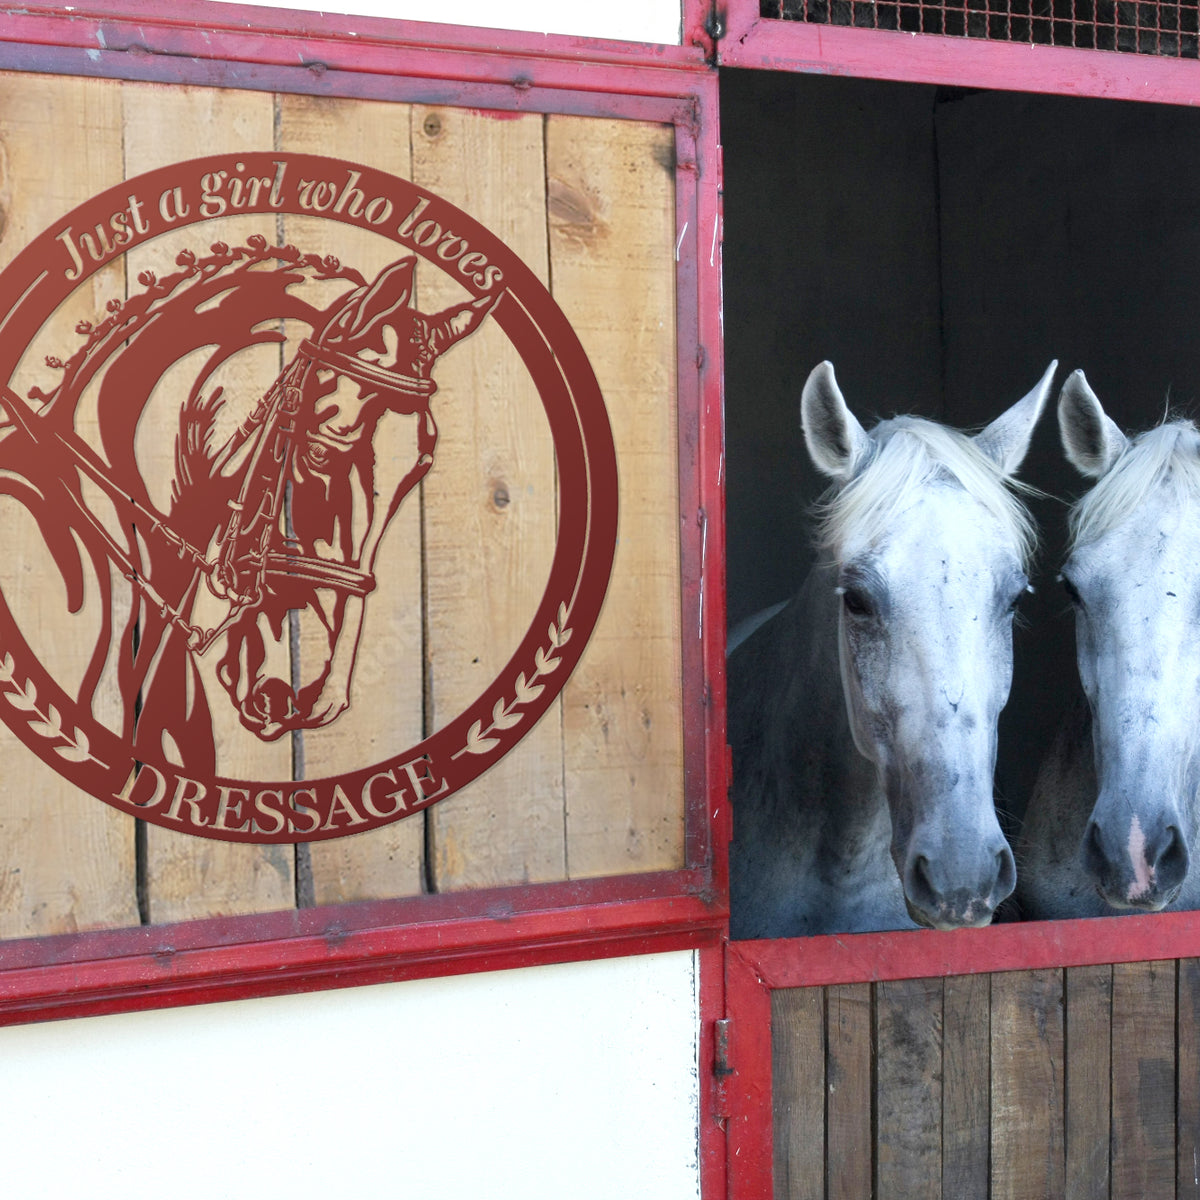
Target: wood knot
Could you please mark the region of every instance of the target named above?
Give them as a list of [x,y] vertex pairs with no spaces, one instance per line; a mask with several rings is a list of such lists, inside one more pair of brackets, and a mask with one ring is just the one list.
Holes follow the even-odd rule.
[[548,212],[552,223],[559,232],[582,240],[592,238],[600,231],[602,224],[597,215],[594,203],[584,192],[558,179],[551,178],[548,183]]
[[492,487],[491,501],[494,508],[499,511],[503,510],[510,504],[511,500],[510,494],[507,486],[503,483],[494,483]]
[[441,116],[433,111],[425,116],[422,128],[425,135],[431,139],[437,138],[441,134],[443,126]]

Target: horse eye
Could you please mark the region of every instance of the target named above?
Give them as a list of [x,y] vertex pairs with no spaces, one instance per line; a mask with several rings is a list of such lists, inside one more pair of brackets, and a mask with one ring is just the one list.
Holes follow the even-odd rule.
[[854,588],[845,588],[842,593],[842,600],[845,611],[850,615],[856,617],[863,617],[871,615],[873,611],[869,597],[861,590]]
[[1010,616],[1016,616],[1021,598],[1026,594],[1032,594],[1034,590],[1027,582],[1013,596],[1008,606],[1008,612]]
[[1062,584],[1072,604],[1077,607],[1083,607],[1083,601],[1078,591],[1071,581],[1064,575],[1060,575],[1059,580]]

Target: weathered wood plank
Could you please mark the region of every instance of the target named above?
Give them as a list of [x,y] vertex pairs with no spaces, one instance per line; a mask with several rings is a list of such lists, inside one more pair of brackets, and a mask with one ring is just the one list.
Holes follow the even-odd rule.
[[872,1052],[873,1032],[871,987],[867,984],[832,986],[826,992],[827,1028],[826,1089],[827,1200],[854,1200],[871,1194],[873,1173],[872,1120]]
[[774,1200],[825,1200],[825,1088],[826,1034],[825,993],[819,987],[774,990],[771,997],[772,1061],[772,1086],[774,1125]]
[[877,1151],[875,1196],[927,1197],[935,1200],[942,1195],[941,1185],[943,980],[919,979],[876,984],[876,1107]]
[[1177,1078],[1176,1151],[1177,1159],[1176,1195],[1179,1200],[1200,1200],[1200,959],[1189,958],[1178,961],[1177,1000]]
[[991,1036],[991,1194],[994,1200],[1039,1200],[1063,1194],[1065,1183],[1062,1062],[1064,1039],[1063,1031],[1062,974],[1056,970],[999,973],[992,977]]
[[1106,966],[1070,968],[1065,972],[1066,1002],[1065,1059],[1065,1115],[1066,1193],[1069,1200],[1108,1200],[1110,1183],[1112,967]]
[[683,853],[683,785],[681,723],[678,462],[675,349],[673,129],[664,126],[552,116],[547,119],[547,169],[553,293],[584,345],[598,378],[613,427],[621,489],[618,548],[605,606],[588,649],[564,692],[569,870],[572,877],[678,867]]
[[[424,483],[427,590],[427,649],[431,730],[451,719],[479,695],[507,663],[527,629],[546,585],[556,537],[556,489],[552,438],[540,399],[525,368],[495,321],[488,321],[438,362],[433,407],[440,431],[435,462]],[[437,804],[427,814],[432,846],[431,877],[437,891],[564,877],[564,812],[560,707],[556,704],[514,750],[467,788]],[[413,107],[413,180],[468,212],[504,242],[540,279],[547,279],[543,121],[538,115],[507,119],[450,109]],[[417,278],[420,308],[432,313],[469,295],[448,276],[423,263]]]
[[[134,821],[73,787],[31,753],[4,726],[0,728],[0,937],[29,936],[137,924]],[[110,81],[0,73],[0,269],[31,240],[77,204],[122,179],[120,85]],[[69,691],[78,686],[102,625],[97,606],[86,604],[78,615],[69,614],[62,579],[32,516],[21,504],[0,500],[0,526],[4,531],[0,585],[23,635],[38,658]],[[12,379],[13,390],[22,398],[31,386],[52,387],[58,380],[42,363],[46,354],[67,358],[81,342],[73,327],[81,320],[95,321],[109,299],[124,296],[123,267],[115,262],[95,274],[49,318]],[[110,682],[93,700],[93,716],[112,727],[120,728],[120,706]],[[95,444],[95,422],[82,415],[77,430]]]
[[1174,961],[1119,964],[1113,967],[1112,1024],[1112,1191],[1115,1196],[1137,1196],[1141,1200],[1155,1200],[1175,1196],[1175,1000],[1176,986]]
[[[420,496],[410,495],[389,524],[375,566],[376,587],[368,599],[348,710],[328,727],[296,735],[302,752],[296,760],[305,778],[322,778],[386,759],[421,741],[423,726],[422,590]],[[328,154],[376,167],[403,178],[411,178],[410,106],[295,95],[279,97],[279,149],[299,153]],[[324,904],[416,894],[421,891],[424,848],[424,819],[415,816],[358,836],[311,844],[308,848],[312,903]],[[371,232],[319,218],[288,214],[282,221],[284,240],[306,251],[335,254],[343,264],[357,268],[368,279],[405,254],[401,247]],[[381,420],[376,439],[376,452],[393,456],[411,448],[400,427],[418,418],[389,414]],[[309,678],[309,665],[323,662],[328,648],[308,623],[301,623],[299,640],[300,678]]]
[[986,974],[948,978],[944,981],[943,1031],[942,1195],[953,1200],[987,1200],[989,1179],[990,1107],[989,1080],[990,1044],[990,978]]
[[[290,846],[254,846],[196,838],[156,826],[146,827],[146,892],[150,918],[154,923],[292,907],[295,901],[294,852]],[[275,146],[275,102],[270,94],[128,83],[124,90],[126,172],[131,175],[214,151],[269,150]],[[214,676],[218,654],[213,650],[199,661],[212,711],[220,773],[238,778],[287,780],[291,773],[291,748],[286,738],[267,745],[240,724],[234,707]],[[263,218],[230,216],[208,225],[186,227],[151,241],[128,256],[132,278],[144,267],[163,275],[172,270],[176,252],[187,247],[204,254],[217,239],[233,245],[258,232],[275,242],[274,223]],[[178,389],[163,388],[138,428],[138,456],[152,496],[165,502],[173,472],[174,444],[182,395]],[[236,357],[222,377],[229,406],[251,404],[267,390],[282,366],[277,346],[260,346]],[[286,659],[274,669],[290,670]]]

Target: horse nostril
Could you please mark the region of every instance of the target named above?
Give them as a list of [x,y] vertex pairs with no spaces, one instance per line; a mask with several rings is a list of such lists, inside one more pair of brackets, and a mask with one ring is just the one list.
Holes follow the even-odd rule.
[[1174,826],[1168,826],[1166,830],[1167,840],[1154,865],[1159,888],[1163,891],[1169,891],[1180,885],[1186,877],[1189,866],[1189,852],[1185,841],[1179,829]]
[[931,911],[940,905],[940,895],[930,879],[930,866],[928,858],[923,855],[917,855],[913,860],[909,870],[906,890],[909,899],[918,906]]
[[1089,874],[1098,879],[1102,878],[1108,867],[1108,858],[1103,849],[1101,833],[1097,821],[1091,820],[1088,824],[1081,847],[1081,851],[1084,867]]
[[996,854],[996,868],[994,902],[995,908],[1012,893],[1015,888],[1016,880],[1016,866],[1013,853],[1006,843]]

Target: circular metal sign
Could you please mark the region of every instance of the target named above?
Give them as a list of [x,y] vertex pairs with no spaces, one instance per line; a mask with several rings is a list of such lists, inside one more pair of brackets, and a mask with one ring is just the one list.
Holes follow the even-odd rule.
[[[157,169],[95,195],[37,237],[0,276],[0,494],[29,510],[76,612],[87,594],[103,613],[80,680],[55,679],[32,649],[0,588],[0,717],[31,750],[76,785],[114,807],[168,828],[225,840],[271,843],[320,840],[366,831],[420,811],[477,778],[528,733],[561,690],[588,641],[607,589],[617,534],[617,471],[612,435],[597,381],[573,329],[544,286],[504,244],[461,210],[412,183],[368,167],[321,156],[267,153],[211,156]],[[221,772],[211,730],[212,705],[232,705],[241,727],[262,743],[329,726],[353,705],[377,702],[351,686],[377,584],[375,568],[384,529],[436,463],[438,406],[437,361],[490,322],[501,328],[535,385],[553,438],[557,481],[557,535],[547,585],[514,654],[481,694],[452,720],[403,752],[334,777],[298,780],[231,779]],[[183,249],[161,270],[128,275],[127,295],[77,325],[74,343],[43,359],[59,381],[54,387],[17,387],[23,357],[57,337],[54,311],[102,268],[163,235],[193,228],[200,244],[229,217],[262,216],[262,233]],[[396,244],[394,260],[370,273],[328,254],[275,244],[276,218],[287,213],[325,220],[334,246],[342,225],[372,231]],[[140,419],[170,377],[179,428],[169,502],[146,484],[135,444]],[[238,356],[261,345],[278,346],[280,371],[233,428],[217,419],[229,398],[215,382]],[[305,677],[277,663],[298,615],[323,631],[325,649]],[[424,312],[415,284],[419,262],[455,281],[455,303]],[[411,460],[377,448],[379,430],[403,422],[412,433]],[[122,716],[112,729],[94,716],[98,693],[115,679]],[[196,663],[206,656],[218,666],[206,690]]]

